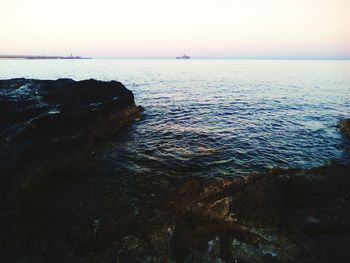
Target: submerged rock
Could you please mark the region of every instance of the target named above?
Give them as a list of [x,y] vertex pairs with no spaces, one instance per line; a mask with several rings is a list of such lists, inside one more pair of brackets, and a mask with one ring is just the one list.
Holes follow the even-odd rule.
[[89,157],[93,155],[97,142],[115,133],[139,115],[142,108],[135,106],[134,97],[131,91],[127,89],[119,82],[114,81],[108,82],[97,81],[92,79],[83,81],[76,81],[69,79],[47,80],[19,79],[12,79],[8,80],[0,80],[0,176],[1,194],[7,197],[12,194],[26,188],[49,174],[60,173],[65,170],[70,170],[76,167],[88,167],[90,162]]

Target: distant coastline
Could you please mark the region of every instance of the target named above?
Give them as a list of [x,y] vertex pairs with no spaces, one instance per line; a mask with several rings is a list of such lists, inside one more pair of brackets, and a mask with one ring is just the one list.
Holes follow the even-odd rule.
[[67,56],[48,56],[30,55],[0,55],[0,59],[93,59],[90,57],[72,56],[73,55]]

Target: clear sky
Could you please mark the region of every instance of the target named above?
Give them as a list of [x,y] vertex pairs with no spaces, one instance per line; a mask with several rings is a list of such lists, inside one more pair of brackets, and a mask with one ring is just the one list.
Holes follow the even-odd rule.
[[171,57],[185,53],[196,57],[277,58],[350,58],[350,0],[170,0],[0,0],[0,54],[65,55],[72,53],[76,55],[95,56],[136,57]]

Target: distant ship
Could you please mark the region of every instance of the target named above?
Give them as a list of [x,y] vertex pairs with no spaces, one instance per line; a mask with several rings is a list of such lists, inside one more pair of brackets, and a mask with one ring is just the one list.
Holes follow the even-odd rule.
[[191,57],[184,54],[185,55],[176,57],[176,59],[190,59]]

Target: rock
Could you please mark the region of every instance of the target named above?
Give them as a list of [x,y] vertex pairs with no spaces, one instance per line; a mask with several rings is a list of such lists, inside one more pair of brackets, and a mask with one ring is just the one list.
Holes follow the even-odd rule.
[[5,196],[23,189],[41,180],[49,174],[57,174],[67,170],[73,171],[74,167],[84,167],[88,170],[91,163],[94,150],[98,143],[112,135],[138,116],[143,109],[135,105],[133,93],[117,81],[105,82],[93,80],[76,81],[69,79],[47,80],[19,79],[11,79],[9,80],[0,80],[0,172],[1,193]]
[[[214,240],[218,240],[219,252],[215,257],[226,262],[234,262],[234,258],[240,262],[325,262],[330,261],[341,262],[350,256],[345,244],[350,245],[350,167],[346,165],[334,165],[310,170],[273,170],[269,173],[249,176],[245,178],[210,181],[194,180],[185,184],[178,189],[171,206],[176,209],[178,218],[173,236],[174,252],[179,258],[178,262],[183,262],[187,259],[195,257],[198,262],[206,262],[209,255],[206,251],[208,244]],[[203,245],[200,250],[198,243]],[[326,254],[325,247],[329,248]]]
[[338,124],[338,126],[343,134],[348,138],[350,139],[350,119],[345,119],[341,120]]

